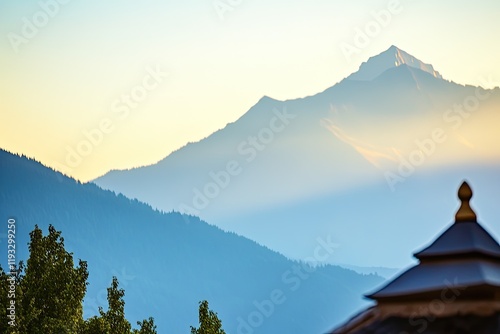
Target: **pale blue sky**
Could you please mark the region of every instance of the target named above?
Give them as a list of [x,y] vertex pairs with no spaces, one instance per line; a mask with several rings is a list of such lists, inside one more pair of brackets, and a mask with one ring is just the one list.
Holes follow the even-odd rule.
[[[85,138],[81,131],[97,128],[103,119],[110,120],[112,129],[76,167],[66,168],[66,172],[83,180],[91,179],[113,168],[124,168],[153,163],[190,141],[197,141],[238,118],[264,95],[280,99],[289,99],[313,94],[323,90],[355,71],[363,61],[394,44],[425,62],[431,63],[445,78],[464,84],[493,86],[500,83],[500,42],[500,1],[486,0],[480,2],[413,0],[390,1],[262,0],[243,1],[219,17],[212,0],[164,1],[70,1],[59,8],[40,30],[15,52],[9,40],[9,33],[22,34],[23,16],[31,22],[41,10],[40,3],[49,3],[54,0],[11,2],[0,0],[0,99],[2,106],[0,121],[0,147],[33,156],[50,166],[62,168],[69,148],[75,148]],[[122,120],[113,111],[113,103],[142,83],[150,68],[158,68],[170,74]],[[356,29],[364,30],[375,22],[373,12],[387,11],[392,6],[399,10],[369,38],[369,43],[347,60],[341,50],[342,43],[354,44]],[[491,82],[484,85],[483,78],[489,77]]]

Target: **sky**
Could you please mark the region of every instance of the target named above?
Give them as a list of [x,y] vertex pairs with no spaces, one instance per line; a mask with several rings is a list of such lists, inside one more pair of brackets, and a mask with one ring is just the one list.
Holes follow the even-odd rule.
[[355,1],[313,0],[189,0],[179,1],[157,0],[129,1],[66,0],[12,1],[0,0],[0,148],[35,158],[45,164],[83,181],[91,180],[113,169],[123,169],[152,164],[188,143],[200,140],[240,117],[264,95],[281,100],[298,98],[321,92],[357,70],[362,62],[394,45],[431,65],[447,79],[462,84],[480,85],[487,89],[500,85],[500,19],[500,4],[497,0],[469,1],[391,0]]

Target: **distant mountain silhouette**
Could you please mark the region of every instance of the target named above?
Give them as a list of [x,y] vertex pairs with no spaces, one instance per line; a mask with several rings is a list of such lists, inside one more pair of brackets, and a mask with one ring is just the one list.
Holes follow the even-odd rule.
[[[498,195],[500,168],[500,152],[494,143],[500,142],[500,134],[493,125],[500,121],[500,89],[485,90],[478,87],[460,85],[444,79],[434,68],[393,45],[386,51],[362,64],[357,72],[324,91],[313,96],[285,101],[264,97],[239,119],[201,141],[187,145],[153,165],[124,171],[112,171],[94,181],[99,185],[151,204],[155,208],[192,213],[219,227],[245,236],[293,258],[304,258],[318,235],[331,234],[340,246],[333,261],[364,266],[404,267],[411,259],[406,255],[427,241],[436,228],[415,203],[427,200],[425,214],[447,215],[455,209],[453,202],[442,203],[437,194],[446,194],[465,178],[470,179],[483,192]],[[486,214],[495,208],[489,198],[477,198]],[[388,249],[401,249],[395,254]],[[393,244],[390,248],[379,245]]]
[[[125,288],[126,314],[128,319],[141,319],[153,315],[160,333],[181,333],[189,331],[189,326],[197,323],[198,301],[206,298],[222,320],[227,333],[322,333],[336,322],[341,321],[363,305],[362,293],[373,288],[383,281],[379,276],[363,275],[335,266],[322,266],[309,273],[285,257],[241,236],[225,232],[194,217],[156,211],[148,205],[102,189],[93,184],[83,184],[43,166],[36,161],[0,150],[0,221],[5,223],[0,234],[1,253],[7,255],[5,233],[8,219],[12,217],[17,220],[17,260],[26,259],[28,235],[36,223],[46,234],[49,223],[62,231],[66,247],[75,257],[87,260],[90,276],[84,309],[86,317],[95,314],[98,306],[106,306],[106,290],[113,275],[118,277],[121,287]],[[272,298],[280,302],[272,305],[264,301]],[[0,262],[6,268],[6,257],[1,257]],[[315,248],[311,246],[310,256],[314,256]],[[250,325],[241,325],[240,318]],[[241,327],[253,325],[250,329]]]

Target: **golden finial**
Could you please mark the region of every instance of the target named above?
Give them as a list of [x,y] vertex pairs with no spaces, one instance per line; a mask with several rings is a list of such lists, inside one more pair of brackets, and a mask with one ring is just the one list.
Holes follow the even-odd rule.
[[461,205],[455,216],[455,222],[477,222],[477,218],[475,213],[470,206],[469,202],[473,194],[471,189],[467,182],[464,181],[460,187],[458,192],[458,196],[461,201]]

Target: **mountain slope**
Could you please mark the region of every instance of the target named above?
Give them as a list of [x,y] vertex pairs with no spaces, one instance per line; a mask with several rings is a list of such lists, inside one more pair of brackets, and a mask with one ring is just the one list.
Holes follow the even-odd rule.
[[[374,224],[384,232],[382,244],[389,244],[394,240],[390,232],[393,221],[378,219],[374,222],[354,220],[354,213],[367,206],[394,212],[393,219],[406,221],[407,226],[418,226],[420,221],[401,210],[391,209],[391,198],[410,200],[429,197],[414,181],[423,176],[433,180],[436,191],[449,193],[451,187],[470,177],[479,177],[486,168],[491,179],[498,180],[500,160],[498,125],[500,121],[500,89],[487,90],[477,87],[461,85],[445,80],[429,65],[401,50],[393,47],[363,64],[358,72],[316,95],[294,100],[280,101],[264,97],[238,120],[197,143],[190,144],[171,154],[155,165],[124,171],[113,171],[95,180],[98,185],[144,201],[157,208],[192,213],[224,229],[246,236],[290,257],[303,258],[318,234],[333,234],[341,245],[351,245],[334,260],[352,265],[402,267],[408,262],[407,254],[413,250],[391,254],[379,247],[371,247],[370,256],[363,256],[359,247],[359,230],[348,231],[346,226]],[[321,213],[310,219],[309,212],[299,209],[309,206],[312,200],[322,204]],[[360,196],[341,207],[335,203],[354,191]],[[448,172],[454,175],[453,183],[442,184],[437,177]],[[417,229],[414,240],[425,242],[426,231]],[[288,211],[287,219],[278,222],[273,218],[281,215],[285,206]],[[297,240],[308,240],[298,246]]]
[[[369,275],[365,276],[339,267],[327,266],[306,272],[296,263],[252,241],[209,225],[194,217],[183,216],[177,213],[161,213],[140,202],[103,190],[92,184],[82,184],[49,169],[32,160],[0,150],[0,202],[1,222],[13,217],[17,220],[17,260],[27,259],[28,234],[37,223],[46,233],[49,223],[62,231],[66,247],[76,257],[88,261],[90,277],[84,308],[85,316],[95,315],[98,306],[106,306],[106,290],[113,275],[117,276],[126,293],[126,317],[133,321],[154,315],[160,333],[183,333],[197,323],[197,302],[205,298],[219,314],[228,333],[245,333],[243,321],[256,325],[249,329],[259,333],[321,333],[363,305],[361,294],[371,289],[382,281],[380,277]],[[322,238],[310,251],[310,257],[323,244],[328,244],[328,236],[317,236]],[[272,313],[267,302],[274,294],[279,294],[279,304],[272,305]],[[261,324],[248,317],[256,312],[263,312]],[[0,238],[2,253],[6,254],[6,240]],[[1,258],[0,262],[4,268],[6,258]],[[5,224],[0,235],[6,232]],[[324,249],[319,254],[327,254]]]

